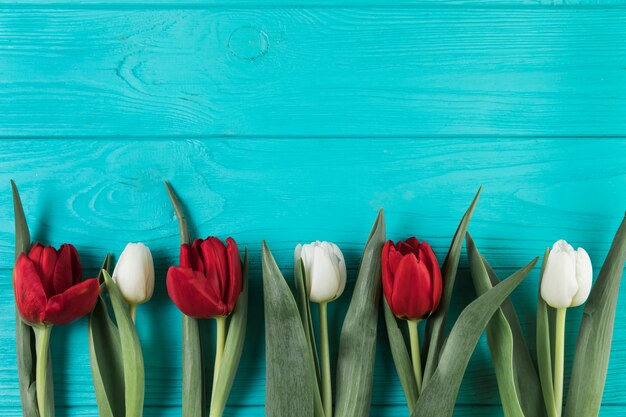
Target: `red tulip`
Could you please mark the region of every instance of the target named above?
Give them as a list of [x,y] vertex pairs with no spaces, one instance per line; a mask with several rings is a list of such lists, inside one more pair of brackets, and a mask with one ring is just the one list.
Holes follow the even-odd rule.
[[28,255],[20,254],[15,265],[14,276],[14,288],[17,307],[21,315],[26,322],[33,324],[39,324],[43,323],[57,325],[69,323],[87,314],[93,309],[99,294],[99,283],[97,279],[90,279],[80,282],[82,271],[79,257],[75,248],[70,244],[63,244],[58,251],[53,247],[35,243]]
[[205,318],[222,317],[230,315],[242,290],[242,269],[239,251],[236,242],[231,238],[226,239],[226,245],[215,237],[209,237],[205,240],[196,239],[191,246],[187,244],[181,245],[180,256],[180,266],[173,266],[169,268],[167,275],[167,287],[168,293],[173,302],[185,315],[196,318]]
[[428,316],[438,308],[442,291],[442,280],[440,268],[432,248],[425,242],[419,242],[414,236],[403,242],[399,241],[395,246],[391,240],[385,243],[382,253],[382,274],[383,288],[387,303],[396,316],[409,320],[422,319]]

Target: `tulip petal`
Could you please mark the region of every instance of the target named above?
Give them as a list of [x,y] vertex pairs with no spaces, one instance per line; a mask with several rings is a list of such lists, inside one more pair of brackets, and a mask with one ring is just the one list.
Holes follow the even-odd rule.
[[333,300],[336,296],[339,285],[336,271],[331,259],[326,253],[322,246],[314,246],[315,260],[310,266],[310,276],[311,286],[310,297],[311,301],[318,303],[325,302]]
[[440,268],[437,259],[431,246],[427,242],[422,242],[419,249],[420,253],[420,261],[423,262],[429,272],[431,278],[432,288],[432,303],[431,312],[436,310],[440,302],[442,291],[442,278]]
[[391,309],[392,301],[392,296],[394,280],[394,275],[392,270],[390,266],[390,252],[392,249],[394,244],[392,240],[388,240],[384,245],[382,251],[381,259],[382,279],[383,290],[387,303]]
[[576,257],[575,252],[563,251],[561,245],[560,247],[555,244],[548,257],[541,285],[541,295],[547,304],[555,308],[566,308],[570,306],[579,286],[576,280]]
[[42,284],[33,261],[23,254],[20,254],[16,263],[14,274],[14,289],[17,307],[23,319],[29,323],[41,323],[43,320],[44,312],[46,305],[46,295]]
[[39,259],[38,272],[43,286],[46,293],[47,299],[53,296],[57,293],[54,286],[54,273],[58,258],[57,251],[51,246],[47,246],[42,249],[40,258]]
[[44,322],[56,325],[66,324],[78,319],[87,314],[92,310],[98,298],[100,286],[98,279],[92,278],[70,287],[65,292],[56,295],[49,299],[45,309],[45,315]]
[[333,243],[332,246],[333,252],[337,259],[337,268],[339,272],[339,286],[336,298],[340,296],[344,291],[347,279],[347,270],[343,254],[337,245]]
[[576,278],[578,285],[578,290],[571,303],[571,307],[579,306],[586,301],[591,291],[593,271],[591,261],[587,252],[582,248],[578,248],[576,254],[577,261],[576,262]]
[[28,254],[28,258],[34,263],[36,270],[39,275],[40,272],[41,258],[43,251],[44,247],[41,243],[37,242],[31,248]]
[[403,257],[396,271],[395,276],[394,288],[392,299],[394,305],[398,310],[393,312],[397,315],[409,319],[418,319],[422,318],[430,313],[432,309],[432,286],[429,272],[424,263],[418,261],[414,254],[410,254]]
[[411,237],[407,239],[403,242],[412,248],[412,252],[417,254],[418,251],[421,245],[420,241],[415,237]]
[[211,286],[203,274],[190,268],[174,267],[169,268],[166,281],[168,295],[181,312],[188,316],[196,318],[209,318],[226,315],[226,306],[220,298],[216,288]]
[[[61,294],[71,287],[74,283],[72,253],[73,245],[63,244],[58,251],[58,259],[56,260],[56,264],[53,269],[54,273],[53,281],[54,287],[54,294]],[[44,250],[44,257],[45,259],[46,250]]]
[[[407,255],[412,253],[416,255],[417,255],[419,246],[419,241],[418,243],[417,239],[413,238],[415,240],[407,239],[407,242],[399,241],[396,245],[396,249],[403,255]],[[406,243],[409,242],[410,240],[410,243]]]
[[242,267],[240,255],[237,244],[236,244],[235,240],[230,237],[226,239],[227,245],[226,249],[227,253],[228,269],[228,278],[227,293],[225,299],[227,306],[227,314],[230,314],[233,310],[237,302],[237,300],[242,290]]
[[202,253],[201,246],[204,240],[200,239],[195,239],[192,245],[191,252],[190,263],[191,261],[191,267],[194,271],[198,271],[205,275],[206,268],[201,253]]
[[204,240],[200,247],[205,268],[205,276],[211,283],[217,285],[219,297],[224,302],[228,283],[227,284],[228,268],[226,261],[226,246],[218,239],[212,236]]

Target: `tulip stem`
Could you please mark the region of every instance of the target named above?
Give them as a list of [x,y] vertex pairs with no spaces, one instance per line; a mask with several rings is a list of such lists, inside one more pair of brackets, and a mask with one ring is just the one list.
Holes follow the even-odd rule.
[[419,394],[421,392],[422,384],[422,368],[420,352],[419,343],[419,338],[418,327],[420,320],[408,320],[408,324],[410,340],[412,362],[414,374],[417,386],[418,392]]
[[48,377],[47,373],[48,369],[49,355],[49,345],[52,326],[43,324],[45,325],[34,327],[36,339],[36,389],[38,409],[40,417],[52,417],[52,415],[48,412],[50,408],[48,403],[49,399],[47,397],[49,387],[47,385]]
[[563,391],[564,357],[564,335],[566,312],[567,308],[557,308],[556,313],[556,323],[555,328],[556,332],[555,339],[555,359],[554,382],[555,406],[557,413],[557,417],[561,417],[562,413]]
[[216,317],[217,332],[216,349],[215,362],[213,380],[213,392],[217,385],[218,378],[222,360],[224,350],[226,335],[226,323],[227,317]]
[[330,367],[329,340],[328,331],[327,308],[327,302],[319,303],[320,336],[321,340],[321,353],[322,375],[322,401],[324,412],[324,417],[332,417],[332,393]]
[[130,305],[129,306],[129,311],[132,321],[134,325],[136,321],[136,314],[137,306],[136,304],[132,304]]

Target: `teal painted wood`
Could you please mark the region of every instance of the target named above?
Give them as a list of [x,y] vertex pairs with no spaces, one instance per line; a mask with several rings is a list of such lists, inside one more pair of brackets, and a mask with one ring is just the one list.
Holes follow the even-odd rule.
[[147,137],[268,136],[303,137],[328,136],[381,137],[478,136],[626,136],[626,9],[622,7],[487,7],[469,8],[420,2],[416,7],[289,8],[191,7],[184,9],[97,6],[93,8],[4,9],[0,17],[0,115],[0,135],[16,137],[118,136]]
[[[587,138],[575,140],[545,139],[461,139],[439,138],[405,139],[321,139],[293,140],[240,138],[133,141],[111,138],[104,140],[3,140],[0,154],[0,230],[0,415],[20,416],[15,364],[13,301],[10,270],[13,258],[13,227],[9,178],[17,180],[34,238],[57,245],[68,240],[78,247],[88,275],[94,275],[106,251],[119,254],[127,241],[143,241],[152,248],[158,270],[154,300],[138,310],[139,335],[145,352],[147,417],[180,415],[180,314],[167,298],[164,281],[167,266],[176,262],[178,242],[176,219],[161,181],[167,179],[176,187],[188,210],[194,235],[232,236],[251,251],[250,325],[245,350],[229,403],[228,416],[263,416],[264,361],[260,264],[260,240],[267,239],[285,276],[291,277],[294,245],[315,239],[335,240],[344,251],[349,271],[348,293],[331,307],[330,315],[335,341],[351,293],[361,251],[378,207],[386,208],[388,237],[398,239],[413,234],[431,242],[441,262],[459,219],[479,184],[485,188],[470,229],[481,251],[504,277],[542,251],[556,239],[564,238],[587,249],[597,272],[626,207],[626,140]],[[96,412],[88,356],[85,320],[53,331],[53,355],[58,416],[96,416]],[[456,416],[500,416],[497,386],[484,339],[473,356],[459,396]],[[626,360],[626,292],[622,291],[618,304],[615,337],[601,416],[621,416],[626,410],[626,394],[623,389]],[[381,321],[373,397],[375,417],[405,415],[404,398],[395,374]],[[537,270],[512,296],[532,347],[537,286]],[[454,303],[453,316],[474,297],[464,258]],[[571,363],[581,308],[569,312],[566,336],[566,364]]]

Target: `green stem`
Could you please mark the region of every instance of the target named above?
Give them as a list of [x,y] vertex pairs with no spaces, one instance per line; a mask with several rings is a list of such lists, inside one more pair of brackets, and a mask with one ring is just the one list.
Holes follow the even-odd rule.
[[213,380],[213,387],[212,392],[214,392],[217,384],[220,369],[223,355],[226,337],[226,323],[227,317],[216,317],[217,332],[216,349],[215,362]]
[[50,409],[48,402],[47,393],[48,389],[47,385],[48,377],[47,373],[48,369],[49,353],[49,345],[52,326],[45,324],[35,328],[34,327],[36,339],[36,353],[37,357],[36,366],[36,388],[39,417],[53,417],[48,412]]
[[556,320],[555,351],[555,361],[554,382],[555,406],[557,413],[557,417],[561,417],[562,413],[563,393],[564,356],[564,334],[565,326],[566,308],[558,308],[556,312]]
[[202,350],[200,340],[198,320],[183,314],[182,325],[182,329],[183,339],[182,343],[183,357],[182,362],[183,366],[182,373],[182,417],[201,417],[205,416],[204,371],[203,373]]
[[420,352],[419,345],[419,340],[418,327],[420,320],[408,320],[408,324],[410,340],[412,362],[413,368],[414,373],[417,386],[418,392],[421,392],[422,386],[422,368]]
[[135,321],[136,323],[136,314],[137,306],[136,304],[133,304],[129,305],[129,312],[134,325]]
[[328,331],[327,308],[327,302],[319,304],[320,335],[321,339],[321,353],[322,375],[322,401],[324,412],[324,417],[332,417],[332,393],[330,367],[329,340]]

